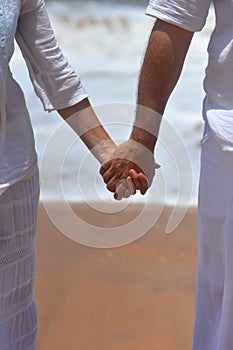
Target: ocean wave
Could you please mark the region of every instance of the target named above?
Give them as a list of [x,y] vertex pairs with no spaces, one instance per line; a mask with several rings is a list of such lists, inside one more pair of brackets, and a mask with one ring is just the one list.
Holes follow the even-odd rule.
[[[72,3],[72,7],[69,3],[57,3],[51,2],[48,7],[49,14],[59,42],[61,46],[69,58],[74,59],[74,51],[79,61],[90,62],[104,62],[105,67],[111,60],[111,62],[123,59],[126,63],[130,63],[127,68],[135,69],[137,65],[138,60],[142,55],[144,51],[150,30],[153,24],[154,20],[144,15],[144,11],[143,7],[107,3],[85,2]],[[96,64],[97,71],[100,65]]]

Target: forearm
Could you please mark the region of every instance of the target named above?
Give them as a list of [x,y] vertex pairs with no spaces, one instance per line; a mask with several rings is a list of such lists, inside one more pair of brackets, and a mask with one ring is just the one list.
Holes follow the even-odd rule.
[[153,152],[158,135],[161,118],[170,95],[174,88],[179,78],[183,66],[184,60],[192,38],[193,33],[168,23],[158,20],[153,29],[150,36],[140,75],[138,89],[138,105],[135,122],[130,138],[143,144]]
[[110,155],[114,150],[116,146],[100,123],[93,109],[90,104],[87,98],[82,101],[70,107],[65,108],[57,111],[77,134],[82,140],[88,148],[98,160],[101,164],[108,160]]

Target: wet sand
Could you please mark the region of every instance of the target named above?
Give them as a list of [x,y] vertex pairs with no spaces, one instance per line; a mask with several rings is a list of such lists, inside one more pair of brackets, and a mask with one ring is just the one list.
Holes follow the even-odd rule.
[[[196,208],[190,208],[182,222],[172,234],[168,235],[164,232],[171,208],[165,208],[157,223],[141,238],[130,244],[115,248],[104,249],[87,247],[72,241],[64,236],[51,222],[41,204],[39,211],[39,217],[36,246],[37,256],[37,269],[35,290],[38,314],[38,350],[171,350],[184,350],[191,349],[194,304],[195,298],[195,282],[197,253],[196,230]],[[76,204],[71,207],[81,217],[90,219],[91,214],[94,225],[115,226],[132,218],[141,206],[133,206],[119,215],[104,214],[100,215],[91,212],[86,205]],[[60,209],[57,204],[58,214]]]

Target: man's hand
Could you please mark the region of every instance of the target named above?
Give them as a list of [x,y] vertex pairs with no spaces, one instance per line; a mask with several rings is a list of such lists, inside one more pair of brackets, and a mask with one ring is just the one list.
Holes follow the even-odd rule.
[[153,153],[150,151],[143,145],[138,142],[132,140],[128,140],[117,147],[112,156],[112,159],[104,163],[101,167],[100,171],[108,190],[115,193],[114,195],[115,199],[121,199],[135,193],[138,188],[142,194],[145,194],[152,182],[155,172],[155,162]]

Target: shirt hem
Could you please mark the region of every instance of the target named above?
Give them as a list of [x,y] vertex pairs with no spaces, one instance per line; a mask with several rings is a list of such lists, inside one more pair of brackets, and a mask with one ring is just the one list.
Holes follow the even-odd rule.
[[22,182],[26,181],[33,176],[38,169],[38,166],[37,161],[33,163],[33,165],[26,169],[24,173],[15,177],[6,183],[0,184],[0,196],[10,187],[17,183],[18,182]]
[[48,101],[44,103],[44,110],[48,112],[51,112],[56,110],[63,109],[69,107],[70,107],[80,102],[86,98],[88,98],[88,94],[83,94],[81,95],[80,95],[71,99],[69,99],[68,103],[66,99],[66,102],[54,103]]
[[145,13],[145,14],[151,17],[153,17],[162,20],[166,22],[177,26],[189,31],[193,32],[197,32],[202,30],[203,26],[199,27],[191,26],[181,21],[180,21],[173,17],[156,10],[149,8],[148,7]]

